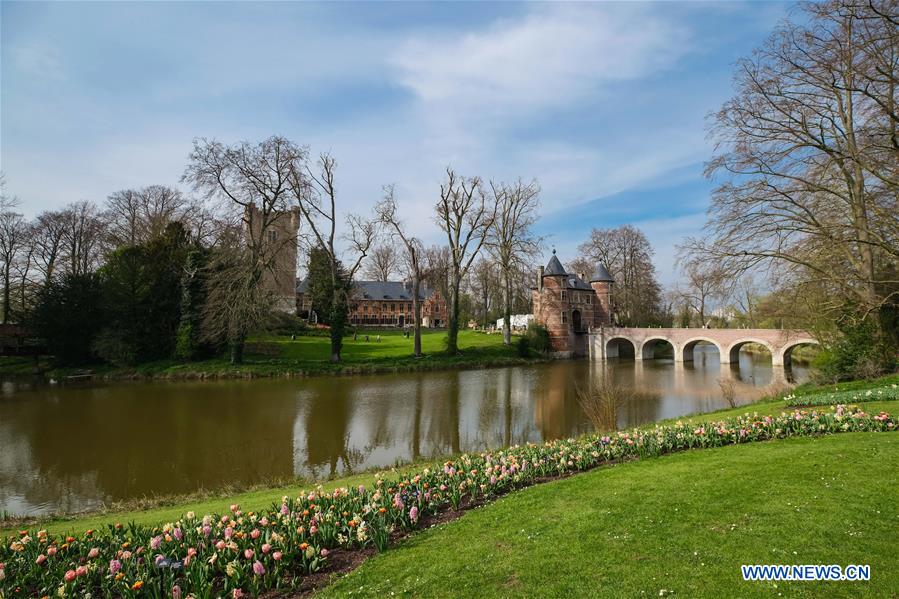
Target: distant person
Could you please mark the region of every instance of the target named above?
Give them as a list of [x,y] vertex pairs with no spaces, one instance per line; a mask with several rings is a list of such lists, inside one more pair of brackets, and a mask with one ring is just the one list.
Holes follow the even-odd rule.
[[353,336],[353,340],[356,341],[357,341],[358,336],[357,332],[354,332]]
[[369,335],[366,334],[365,337],[365,342],[369,342]]
[[379,344],[381,341],[381,336],[379,333],[376,338],[376,340]]

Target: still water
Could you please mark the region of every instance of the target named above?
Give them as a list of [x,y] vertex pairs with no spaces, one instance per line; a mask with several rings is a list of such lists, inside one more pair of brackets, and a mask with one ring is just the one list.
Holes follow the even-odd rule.
[[592,379],[607,376],[636,392],[613,415],[621,429],[654,420],[727,407],[719,389],[719,378],[732,379],[740,403],[757,398],[771,382],[786,378],[801,381],[808,377],[807,369],[795,364],[791,372],[773,371],[769,356],[741,355],[739,365],[720,365],[714,349],[699,347],[693,364],[676,364],[670,360],[590,362],[585,360],[496,369],[310,379],[54,386],[6,381],[0,396],[0,509],[17,515],[93,509],[111,501],[240,485],[299,476],[322,478],[408,460],[576,435],[591,429],[576,396]]

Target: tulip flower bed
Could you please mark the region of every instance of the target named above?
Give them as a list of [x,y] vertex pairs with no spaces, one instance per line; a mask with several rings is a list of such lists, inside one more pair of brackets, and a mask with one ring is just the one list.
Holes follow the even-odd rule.
[[803,406],[823,406],[856,403],[861,402],[899,400],[899,385],[894,384],[890,386],[877,389],[836,391],[827,393],[815,393],[801,396],[789,395],[784,398],[788,406],[794,407]]
[[227,514],[200,517],[192,513],[160,528],[116,524],[103,531],[90,530],[78,536],[56,537],[41,531],[23,531],[0,545],[0,597],[43,596],[194,597],[241,596],[298,589],[306,575],[326,567],[330,550],[386,549],[391,539],[419,527],[451,509],[462,509],[483,503],[513,489],[622,460],[651,457],[677,451],[783,438],[843,432],[895,432],[898,422],[889,414],[870,415],[858,409],[839,406],[830,411],[796,411],[775,417],[751,415],[700,424],[685,423],[624,431],[606,436],[592,435],[465,456],[399,481],[378,480],[372,488],[337,489],[331,492],[315,491],[296,498],[285,498],[266,512],[243,512],[235,504]]

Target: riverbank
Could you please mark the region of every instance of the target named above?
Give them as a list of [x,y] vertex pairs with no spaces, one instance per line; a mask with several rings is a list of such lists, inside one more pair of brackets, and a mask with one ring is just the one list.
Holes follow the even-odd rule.
[[[308,490],[320,484],[326,489],[356,486],[360,484],[370,484],[378,478],[392,478],[407,472],[428,467],[438,467],[447,456],[434,456],[433,460],[427,460],[395,465],[389,468],[376,468],[347,476],[318,481],[302,480],[282,481],[269,485],[257,485],[249,489],[234,490],[220,489],[184,496],[157,497],[137,500],[121,505],[111,505],[108,509],[78,514],[63,514],[47,517],[0,521],[0,537],[24,526],[40,527],[54,533],[62,533],[104,528],[115,522],[135,522],[147,525],[159,525],[177,518],[186,512],[209,513],[225,511],[232,503],[239,503],[247,509],[256,510],[268,507],[285,495],[292,496],[304,489]],[[642,429],[659,425],[670,425],[682,420],[699,423],[739,416],[747,412],[757,413],[761,416],[775,416],[787,409],[788,402],[781,397],[768,397],[747,405],[663,420],[640,427]],[[797,387],[790,392],[790,397],[806,397],[838,391],[876,389],[899,383],[899,374],[870,381],[852,381],[835,385],[818,386],[807,384]],[[877,400],[862,404],[868,413],[897,410],[896,402]]]
[[55,366],[50,358],[42,358],[36,368],[34,358],[0,357],[0,376],[31,376],[36,375],[59,382],[90,380],[205,380],[271,378],[298,378],[314,376],[342,376],[426,371],[475,369],[522,365],[550,361],[547,357],[533,353],[527,356],[519,355],[515,346],[504,346],[501,335],[470,331],[459,331],[459,354],[450,356],[443,351],[446,337],[445,331],[422,331],[422,357],[416,358],[412,352],[412,338],[397,330],[370,330],[345,338],[341,363],[330,363],[330,340],[323,336],[303,336],[293,339],[288,336],[265,336],[252,339],[247,343],[244,362],[236,366],[223,357],[190,362],[164,360],[126,367],[100,364],[77,368]]
[[[162,527],[117,524],[104,533],[91,530],[64,538],[41,531],[23,531],[7,546],[0,546],[0,558],[14,577],[0,588],[40,595],[61,587],[63,594],[111,594],[161,588],[167,593],[256,595],[270,591],[308,592],[327,584],[332,574],[350,571],[371,554],[374,546],[380,553],[418,528],[455,520],[472,508],[492,505],[498,498],[526,496],[520,490],[552,481],[560,482],[572,475],[637,460],[653,462],[660,457],[696,449],[710,450],[769,441],[813,439],[832,434],[896,432],[896,419],[885,413],[871,414],[840,406],[837,410],[787,413],[770,418],[754,414],[718,420],[707,426],[688,422],[612,434],[608,436],[594,435],[463,456],[434,469],[427,468],[411,476],[376,482],[374,486],[314,492],[294,498],[285,497],[265,512],[244,512],[239,505],[230,505],[228,514],[201,517],[192,512]],[[543,518],[544,509],[526,513],[546,525],[560,518]],[[704,506],[708,498],[693,496],[696,506]],[[783,473],[790,473],[796,465],[788,461]],[[155,558],[152,562],[142,557],[148,549]],[[749,461],[757,471],[758,460]],[[569,538],[575,532],[566,526]],[[195,561],[202,565],[187,569]]]

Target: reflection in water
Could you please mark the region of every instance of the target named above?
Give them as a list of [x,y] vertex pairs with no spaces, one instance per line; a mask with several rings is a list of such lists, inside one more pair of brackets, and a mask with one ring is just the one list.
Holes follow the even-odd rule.
[[[20,514],[91,509],[110,501],[160,494],[175,494],[296,476],[327,477],[408,460],[576,435],[592,429],[577,400],[577,389],[605,376],[631,390],[626,401],[617,406],[613,416],[618,428],[724,407],[718,380],[733,379],[738,403],[757,398],[769,384],[785,377],[773,374],[769,357],[741,354],[739,364],[720,366],[714,348],[699,346],[693,363],[676,364],[669,360],[568,361],[517,368],[296,380],[150,383],[57,387],[5,383],[0,398],[0,509]],[[796,364],[788,375],[802,380],[808,373]]]

